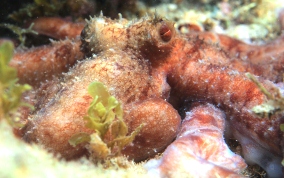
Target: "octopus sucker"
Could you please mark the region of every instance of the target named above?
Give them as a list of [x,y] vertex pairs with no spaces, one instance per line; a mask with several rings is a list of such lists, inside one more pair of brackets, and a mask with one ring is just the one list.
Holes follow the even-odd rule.
[[[88,154],[85,144],[81,144],[76,147],[69,145],[68,141],[72,135],[82,131],[92,133],[85,125],[83,118],[87,111],[91,98],[87,91],[88,85],[95,80],[104,84],[111,94],[116,97],[123,107],[125,119],[130,131],[144,122],[145,126],[130,145],[126,146],[123,150],[123,154],[136,161],[141,161],[154,156],[157,152],[161,152],[168,146],[163,156],[153,167],[149,168],[149,172],[159,172],[159,176],[172,176],[176,170],[180,170],[182,174],[193,174],[197,171],[202,174],[205,167],[208,172],[204,173],[203,177],[210,175],[234,177],[241,177],[240,173],[246,165],[241,157],[232,153],[225,144],[223,137],[225,131],[224,122],[228,125],[233,136],[239,140],[248,163],[256,163],[265,169],[270,177],[282,177],[281,164],[283,149],[281,145],[284,136],[279,127],[283,122],[283,114],[275,114],[268,118],[261,119],[251,111],[252,107],[265,103],[268,99],[255,83],[246,76],[246,72],[252,73],[266,89],[277,88],[283,72],[282,64],[283,60],[282,51],[284,45],[282,36],[270,44],[259,46],[252,46],[225,36],[217,35],[220,44],[203,38],[205,32],[197,32],[193,35],[182,35],[176,31],[172,22],[157,16],[153,17],[146,17],[134,22],[130,22],[124,19],[114,20],[100,16],[89,19],[81,34],[81,42],[68,43],[72,46],[77,46],[71,56],[78,53],[80,44],[80,57],[72,59],[68,67],[61,71],[56,68],[57,73],[66,72],[55,80],[42,84],[37,91],[41,97],[35,100],[36,109],[31,115],[26,126],[23,131],[23,138],[28,142],[35,142],[41,145],[51,152],[69,160]],[[199,101],[206,104],[190,108],[180,130],[181,117],[177,110]],[[36,63],[32,64],[26,59],[20,59],[27,62],[26,69],[46,71],[48,78],[55,71],[43,69]],[[40,54],[36,51],[27,51],[23,55],[30,53],[41,58],[48,52],[52,52],[53,47],[47,47],[44,54]],[[201,166],[193,170],[188,170],[185,166],[186,161]],[[47,77],[37,77],[37,72],[31,72],[30,78],[35,78],[42,83]],[[20,80],[26,81],[25,74],[19,74]],[[66,67],[64,61],[60,60],[55,63]],[[210,156],[208,150],[209,146],[216,156]],[[219,144],[211,144],[210,139],[217,140]],[[45,87],[45,94],[40,93],[41,87]],[[200,149],[199,143],[204,143],[204,149]],[[191,129],[203,131],[193,133]],[[242,55],[236,55],[244,48]],[[276,43],[278,48],[272,48]],[[260,156],[253,156],[256,152]],[[16,56],[11,63],[17,60]],[[262,67],[266,64],[272,65]]]

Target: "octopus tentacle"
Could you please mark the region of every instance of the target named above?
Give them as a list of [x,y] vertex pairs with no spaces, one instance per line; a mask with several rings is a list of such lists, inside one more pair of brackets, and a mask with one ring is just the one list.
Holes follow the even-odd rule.
[[19,81],[21,83],[27,83],[33,86],[38,86],[42,82],[52,79],[54,77],[60,76],[63,72],[67,72],[70,67],[74,65],[76,61],[83,58],[83,54],[80,51],[80,42],[77,40],[73,41],[69,40],[63,40],[65,41],[55,42],[48,46],[43,46],[30,49],[26,51],[17,51],[11,60],[9,65],[16,68],[18,73]]
[[125,147],[122,151],[123,154],[128,156],[129,159],[133,159],[135,161],[141,161],[153,156],[162,151],[171,143],[176,136],[179,130],[180,122],[180,117],[175,109],[168,103],[162,99],[151,98],[144,101],[132,104],[130,104],[124,108],[125,114],[125,119],[127,124],[130,129],[136,129],[140,124],[144,123],[145,125],[141,131],[136,137],[132,144]]
[[[188,98],[188,100],[204,100],[213,103],[221,108],[225,111],[227,118],[232,126],[237,132],[242,133],[242,137],[244,137],[255,141],[260,149],[264,149],[267,153],[270,152],[274,155],[271,157],[267,154],[263,154],[263,159],[272,160],[272,163],[277,157],[277,165],[280,166],[281,150],[280,144],[281,138],[280,123],[282,122],[281,117],[277,116],[271,119],[266,118],[264,123],[260,125],[260,118],[259,118],[251,112],[252,107],[266,102],[265,96],[253,82],[246,78],[245,74],[221,65],[216,65],[209,63],[204,63],[200,61],[198,55],[194,55],[198,58],[185,58],[182,60],[178,59],[176,65],[174,65],[168,76],[168,82],[172,89],[172,92],[180,98]],[[276,166],[274,170],[268,170],[266,166],[263,168],[270,172],[278,171],[279,175],[279,170]],[[274,85],[267,81],[262,82],[268,87]],[[238,139],[242,139],[237,134],[233,135]]]
[[241,41],[225,35],[220,34],[216,34],[212,32],[198,32],[196,33],[194,32],[188,35],[189,38],[195,38],[197,37],[204,40],[208,43],[212,43],[215,44],[225,52],[229,56],[227,57],[231,63],[235,63],[236,66],[242,66],[239,67],[240,71],[246,71],[265,78],[275,82],[283,82],[283,76],[282,74],[284,70],[283,65],[284,67],[284,59],[283,55],[284,47],[284,38],[282,35],[270,43],[263,45],[253,45],[245,43]]
[[[280,152],[278,135],[280,134],[280,130],[278,127],[280,120],[278,119],[275,120],[267,119],[267,124],[263,126],[257,126],[259,118],[251,113],[250,109],[254,106],[264,103],[266,101],[265,96],[254,83],[247,78],[244,74],[226,67],[201,63],[199,61],[189,60],[189,59],[184,62],[181,62],[174,66],[172,71],[169,74],[168,81],[174,92],[181,98],[188,98],[192,100],[206,100],[215,104],[221,107],[231,116],[230,120],[238,120],[239,124],[234,126],[242,125],[249,128],[246,129],[256,128],[253,130],[258,134],[256,135],[263,137],[258,139],[265,143],[267,138],[271,138],[271,141],[268,146],[277,153]],[[268,130],[269,126],[273,128],[271,131],[263,132],[264,130]],[[273,85],[273,84],[268,82],[267,84]]]
[[[160,177],[206,177],[209,175],[216,177],[243,177],[239,174],[246,166],[246,164],[240,156],[235,154],[229,149],[224,140],[223,135],[225,127],[225,114],[211,104],[196,106],[191,111],[187,113],[185,118],[182,123],[181,130],[176,139],[165,151],[160,159],[156,160],[154,159],[149,161],[145,166],[148,170],[148,174],[157,175]],[[202,171],[198,168],[202,166]]]
[[50,17],[41,17],[31,21],[30,23],[33,23],[32,29],[40,34],[46,35],[52,37],[56,39],[62,39],[62,40],[67,38],[72,39],[77,37],[80,36],[81,32],[83,29],[85,25],[85,23],[74,23],[60,18]]
[[[209,102],[223,109],[229,122],[232,127],[233,131],[242,133],[242,137],[250,140],[250,143],[255,142],[259,151],[266,150],[262,152],[258,152],[262,155],[262,160],[269,160],[263,164],[259,163],[271,176],[275,171],[277,175],[281,175],[280,162],[282,155],[280,143],[282,134],[279,126],[283,121],[279,115],[271,118],[267,118],[261,123],[259,118],[250,111],[254,106],[265,103],[267,101],[265,96],[254,83],[247,78],[245,74],[246,70],[239,70],[238,66],[243,67],[241,61],[236,63],[231,64],[231,60],[227,54],[212,44],[198,38],[187,42],[183,37],[177,36],[165,44],[160,49],[153,39],[149,39],[152,43],[143,42],[148,45],[146,49],[156,50],[154,54],[158,53],[158,55],[152,56],[146,53],[143,55],[151,61],[152,71],[160,74],[162,72],[167,74],[162,76],[167,76],[166,80],[171,88],[171,95],[182,100],[192,101],[201,100]],[[273,83],[262,79],[262,83],[268,88],[275,87]],[[170,54],[163,52],[162,48],[167,48],[171,50]],[[248,146],[248,142],[243,143],[243,147]],[[238,139],[242,139],[235,133],[234,136]],[[157,81],[166,81],[160,79]]]

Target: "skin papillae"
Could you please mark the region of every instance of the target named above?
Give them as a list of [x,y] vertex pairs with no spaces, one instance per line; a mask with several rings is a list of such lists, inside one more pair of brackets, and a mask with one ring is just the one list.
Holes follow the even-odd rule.
[[[245,44],[229,37],[223,38],[219,34],[220,45],[208,40],[199,37],[199,35],[183,36],[176,32],[172,23],[159,17],[146,17],[136,22],[131,23],[124,19],[112,20],[101,16],[90,20],[82,32],[82,41],[81,50],[88,58],[78,63],[65,74],[63,78],[55,81],[43,90],[39,88],[38,102],[34,105],[39,106],[23,131],[25,140],[29,142],[38,142],[53,153],[59,153],[63,157],[69,159],[79,157],[85,153],[84,144],[74,148],[68,144],[68,139],[77,132],[92,132],[86,128],[82,117],[85,115],[91,99],[86,89],[91,82],[96,81],[104,83],[109,90],[123,105],[125,118],[131,132],[142,123],[146,124],[132,144],[123,149],[124,154],[137,161],[145,159],[164,149],[175,137],[179,129],[180,117],[169,101],[177,108],[183,107],[185,103],[189,103],[199,101],[211,103],[223,111],[232,135],[239,140],[246,153],[245,158],[251,162],[261,165],[271,177],[275,171],[277,175],[281,175],[281,167],[282,149],[281,144],[282,134],[279,126],[283,121],[281,115],[274,115],[269,118],[260,119],[250,110],[255,106],[267,102],[266,97],[252,81],[246,77],[245,72],[260,75],[259,80],[268,90],[275,87],[274,81],[280,79],[284,70],[273,70],[282,64],[283,58],[277,55],[283,46],[283,40],[276,41],[279,47],[272,49],[273,43],[258,47]],[[243,52],[242,56],[250,56],[243,60],[234,54],[234,49],[225,44],[233,42],[240,46],[244,45],[250,49]],[[271,67],[261,68],[263,72],[259,74],[259,66],[268,63]],[[262,51],[269,51],[274,60],[270,63],[271,56]],[[255,50],[257,59],[251,55],[251,50]],[[270,72],[275,76],[275,80],[271,79]],[[237,172],[242,169],[243,165],[237,170],[231,170]],[[47,51],[52,47],[46,47]],[[259,154],[253,154],[250,150]],[[270,167],[276,166],[275,170]]]
[[[177,112],[170,104],[165,101],[160,90],[156,90],[150,72],[150,65],[140,57],[129,50],[115,49],[110,48],[96,53],[97,55],[85,60],[84,62],[80,62],[64,76],[64,78],[58,82],[62,88],[54,96],[50,101],[47,101],[44,107],[35,113],[31,122],[26,125],[24,139],[30,142],[37,142],[43,145],[49,150],[55,153],[60,153],[61,156],[67,159],[71,159],[80,156],[86,152],[84,145],[79,145],[73,148],[68,142],[71,136],[79,132],[85,132],[90,133],[94,132],[86,127],[83,118],[86,114],[89,105],[92,99],[87,92],[86,88],[91,82],[96,81],[102,82],[108,89],[110,93],[118,99],[122,103],[124,110],[124,118],[128,125],[130,133],[140,125],[145,124],[143,128],[132,144],[121,151],[130,158],[139,161],[147,158],[164,149],[173,140],[177,133],[180,123],[180,117]],[[45,93],[49,93],[49,88]]]
[[[241,72],[249,72],[274,82],[283,82],[283,75],[281,75],[284,69],[283,67],[284,59],[284,46],[282,45],[284,40],[284,35],[280,36],[273,41],[265,45],[260,46],[247,44],[239,40],[230,37],[225,35],[217,34],[209,32],[193,32],[187,35],[191,38],[198,36],[201,40],[202,39],[210,43],[217,43],[219,47],[223,49],[230,60],[231,65],[236,69]],[[284,10],[282,13],[284,14]]]
[[55,77],[60,77],[63,72],[67,72],[75,63],[76,61],[84,58],[84,54],[80,52],[80,43],[79,37],[84,25],[83,23],[74,23],[59,18],[47,17],[42,17],[29,22],[29,27],[31,23],[32,30],[36,31],[38,34],[50,36],[50,37],[63,41],[53,41],[52,45],[32,48],[27,50],[23,49],[18,49],[14,56],[12,61],[10,62],[10,66],[15,67],[18,71],[19,83],[27,83],[35,87],[39,86],[41,82],[45,82],[47,80],[51,80]]
[[28,51],[20,51],[15,54],[12,61],[10,62],[10,66],[17,68],[19,80],[20,83],[26,83],[30,84],[35,87],[39,86],[42,81],[47,80],[52,80],[56,76],[60,76],[63,72],[67,72],[70,67],[74,65],[76,61],[83,58],[83,53],[79,52],[80,44],[78,40],[66,40],[59,42],[54,42],[48,49],[40,47],[35,48]]

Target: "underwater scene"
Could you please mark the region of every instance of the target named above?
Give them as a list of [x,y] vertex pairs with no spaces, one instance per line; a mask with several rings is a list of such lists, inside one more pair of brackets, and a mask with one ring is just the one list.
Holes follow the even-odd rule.
[[90,0],[3,0],[0,11],[0,177],[6,178],[91,177],[211,178],[236,177],[263,178],[281,178],[284,174],[284,21],[284,0]]

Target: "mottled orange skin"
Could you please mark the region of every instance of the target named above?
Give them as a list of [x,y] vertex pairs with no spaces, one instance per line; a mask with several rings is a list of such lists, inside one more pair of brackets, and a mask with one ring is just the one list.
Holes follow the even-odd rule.
[[[129,131],[133,131],[141,124],[145,125],[132,144],[126,147],[122,152],[126,156],[137,161],[143,160],[163,150],[175,137],[179,128],[180,122],[180,117],[175,109],[168,103],[163,100],[160,93],[152,88],[153,82],[149,74],[149,66],[144,62],[137,59],[135,55],[122,51],[107,50],[90,59],[80,62],[72,69],[60,80],[55,85],[58,90],[50,86],[46,91],[47,101],[36,105],[40,105],[38,109],[32,117],[24,130],[24,139],[29,142],[36,142],[42,145],[48,150],[66,159],[73,159],[87,154],[85,147],[86,144],[82,144],[75,147],[71,146],[68,141],[75,133],[84,132],[90,133],[94,132],[86,127],[83,118],[87,113],[88,108],[92,99],[88,93],[87,88],[90,83],[94,81],[99,81],[105,84],[111,94],[121,102],[124,109],[124,117],[129,127]],[[129,80],[129,78],[135,78],[135,80]],[[153,128],[153,124],[157,125]]]
[[[258,71],[255,68],[254,61],[249,59],[244,62],[240,59],[230,57],[225,49],[205,40],[195,37],[188,40],[181,36],[177,36],[172,47],[172,51],[169,56],[162,60],[159,60],[159,64],[153,67],[159,73],[164,73],[171,88],[171,93],[175,100],[175,105],[182,106],[185,101],[203,101],[211,103],[219,107],[226,113],[226,117],[234,135],[237,139],[246,138],[259,148],[266,150],[259,154],[265,157],[269,153],[273,154],[272,158],[266,158],[276,160],[278,169],[273,172],[278,172],[278,177],[280,173],[282,153],[283,148],[281,147],[282,133],[280,130],[280,124],[284,122],[282,116],[276,115],[270,118],[265,118],[262,120],[251,111],[252,107],[266,102],[266,98],[256,85],[246,77],[245,72],[250,72],[257,75]],[[282,56],[278,56],[279,48],[271,49],[271,53],[275,52],[277,59],[273,60],[273,64],[264,67],[266,72],[262,72],[260,80],[268,89],[274,86],[272,82],[262,79],[266,78],[271,79],[270,71],[274,71],[274,67],[282,66]],[[276,78],[282,78],[283,68],[275,73]],[[269,45],[261,48],[251,47],[260,51],[271,48]],[[258,161],[252,161],[252,163],[260,164],[264,169],[269,170],[265,167],[266,163],[262,164]],[[240,143],[244,147],[250,147],[246,141]],[[268,60],[265,56],[259,55],[262,61]],[[283,41],[281,41],[280,46],[283,47]]]
[[210,32],[202,32],[204,31],[196,32],[193,31],[186,35],[190,38],[198,38],[212,44],[217,44],[218,47],[222,49],[229,59],[231,64],[234,65],[234,68],[242,72],[249,72],[267,79],[274,82],[281,82],[283,81],[284,59],[284,46],[282,45],[284,40],[284,36],[283,35],[279,37],[273,41],[264,45],[253,45],[247,44],[239,40],[233,38],[226,35],[218,34]]
[[[168,71],[168,76],[167,80],[172,89],[172,93],[177,97],[182,99],[186,98],[193,101],[204,100],[214,104],[224,109],[231,121],[236,123],[235,127],[241,129],[241,132],[249,132],[250,136],[261,140],[267,148],[271,149],[276,153],[280,154],[281,149],[279,144],[281,139],[280,135],[281,133],[279,128],[280,118],[265,119],[266,124],[262,126],[259,126],[260,119],[249,110],[253,108],[251,107],[261,104],[267,100],[264,95],[255,84],[246,77],[244,72],[240,72],[234,68],[234,64],[229,65],[230,60],[226,57],[225,53],[221,52],[212,46],[198,39],[185,43],[185,41],[179,40],[174,47],[172,55],[168,58],[168,61],[164,64]],[[267,85],[273,86],[273,84],[267,81],[263,82]],[[273,131],[265,132],[270,127],[274,127]],[[271,138],[268,143],[266,143],[268,138]],[[187,55],[191,56],[188,59]]]
[[33,30],[40,34],[52,37],[56,39],[60,39],[64,40],[67,37],[71,39],[78,37],[80,34],[85,25],[85,23],[74,23],[70,21],[65,20],[60,18],[52,17],[41,17],[29,22],[29,24],[33,24],[32,29]]
[[55,77],[59,77],[63,75],[61,74],[68,71],[70,67],[74,65],[76,61],[82,59],[84,55],[79,51],[80,45],[80,41],[76,40],[67,40],[62,41],[58,42],[54,42],[50,45],[42,47],[38,47],[27,50],[29,51],[23,50],[18,50],[15,54],[9,65],[16,68],[18,72],[19,82],[22,83],[26,83],[31,85],[37,87],[44,81],[51,80]]
[[[62,79],[54,85],[59,85],[60,90],[49,95],[50,100],[36,111],[26,128],[24,137],[27,141],[40,143],[54,153],[59,153],[64,157],[70,159],[81,155],[84,151],[84,144],[74,149],[67,142],[72,135],[80,131],[92,132],[85,128],[84,123],[80,120],[84,115],[91,100],[86,91],[88,84],[95,80],[103,82],[114,96],[115,95],[124,106],[125,117],[131,131],[138,125],[144,122],[148,124],[134,140],[134,144],[125,148],[124,153],[137,161],[153,155],[155,151],[149,154],[141,150],[161,150],[167,146],[175,136],[178,130],[180,117],[168,102],[172,103],[177,108],[183,107],[185,103],[200,101],[211,103],[221,109],[225,114],[233,135],[238,138],[246,138],[252,142],[258,147],[277,157],[278,162],[281,158],[283,149],[280,144],[282,136],[279,126],[283,121],[282,116],[276,115],[271,118],[260,119],[250,111],[253,107],[267,101],[265,96],[254,83],[246,77],[245,72],[250,72],[256,75],[260,75],[259,79],[264,86],[268,88],[274,87],[273,82],[264,79],[269,79],[273,81],[280,81],[283,72],[282,65],[283,57],[278,53],[284,45],[281,39],[269,45],[258,47],[245,44],[237,40],[224,36],[200,32],[191,36],[184,36],[177,33],[173,27],[173,23],[158,17],[143,19],[130,25],[125,19],[115,21],[101,17],[90,20],[82,33],[82,52],[91,58],[78,64]],[[258,71],[260,66],[269,62],[271,55],[276,58],[272,62],[271,67]],[[219,44],[214,43],[211,36],[217,37]],[[242,56],[233,56],[237,52],[242,52]],[[277,43],[279,47],[275,48],[270,47]],[[141,142],[146,139],[151,145]],[[241,142],[242,146],[246,148],[247,144]],[[153,117],[155,121],[162,124],[152,123]],[[271,70],[276,72],[271,75]],[[165,118],[168,123],[164,123]],[[159,140],[159,145],[155,142]],[[159,139],[168,137],[168,139]]]
[[[279,126],[283,121],[282,116],[278,115],[262,120],[252,113],[251,109],[255,106],[266,102],[266,98],[256,85],[246,77],[245,72],[250,72],[257,75],[260,74],[262,83],[268,88],[275,87],[273,83],[264,79],[269,79],[276,81],[282,79],[283,67],[283,56],[281,56],[284,44],[283,40],[279,39],[274,42],[278,47],[272,48],[272,43],[262,47],[251,46],[225,36],[219,35],[221,44],[220,46],[207,39],[202,38],[203,33],[199,33],[200,35],[193,36],[188,40],[182,36],[177,36],[172,38],[173,42],[171,48],[171,53],[164,58],[158,59],[152,59],[157,64],[153,65],[154,71],[157,70],[156,73],[164,73],[168,83],[171,88],[171,93],[175,100],[175,105],[181,106],[185,100],[189,103],[192,101],[203,101],[211,103],[219,107],[226,113],[226,117],[234,135],[237,139],[246,138],[250,140],[257,147],[261,148],[274,155],[272,159],[276,160],[278,169],[274,171],[279,173],[280,161],[282,157],[282,148],[280,144],[282,139],[282,133]],[[234,53],[234,50],[241,46],[247,46],[246,51],[243,50],[242,56],[248,55],[245,61],[237,56],[231,57],[230,52]],[[226,45],[226,39],[228,43],[236,43],[236,48]],[[242,146],[245,147],[249,144],[241,142]],[[263,51],[269,51],[269,54],[263,54]],[[263,156],[267,153],[258,153]],[[274,57],[276,59],[270,60]],[[258,161],[254,162],[258,164]]]

